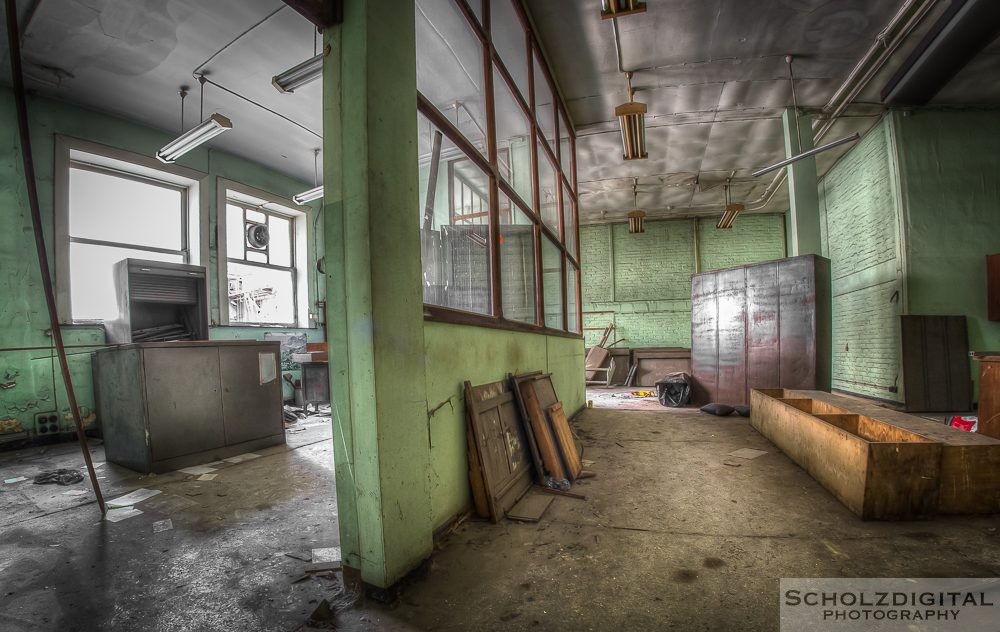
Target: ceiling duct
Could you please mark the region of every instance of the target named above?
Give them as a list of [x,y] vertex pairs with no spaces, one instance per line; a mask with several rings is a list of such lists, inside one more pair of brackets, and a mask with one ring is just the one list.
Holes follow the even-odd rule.
[[922,105],[927,103],[946,85],[978,54],[1000,34],[1000,3],[996,0],[953,0],[951,4],[884,87],[880,95],[883,103],[890,105]]

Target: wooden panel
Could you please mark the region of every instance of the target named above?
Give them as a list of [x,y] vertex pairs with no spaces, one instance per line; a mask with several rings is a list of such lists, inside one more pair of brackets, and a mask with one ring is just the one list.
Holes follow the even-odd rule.
[[583,468],[581,459],[577,450],[574,437],[561,403],[558,403],[548,408],[549,418],[563,461],[568,478],[571,482],[576,480]]
[[861,423],[859,416],[850,413],[829,415],[824,420],[755,390],[751,394],[751,424],[776,445],[852,511],[863,519],[908,519],[932,515],[936,509],[941,476],[941,444],[907,433],[898,433],[900,440],[895,442],[873,442],[849,430]]
[[905,400],[905,409],[911,411],[960,412],[971,410],[971,378],[965,316],[942,316],[902,315],[901,320],[902,357]]
[[555,499],[553,495],[540,492],[530,491],[508,512],[507,517],[511,519],[527,522],[538,522],[542,516]]
[[979,416],[979,432],[984,435],[995,438],[1000,439],[1000,356],[988,358],[978,358],[980,373],[978,418]]
[[470,462],[479,465],[479,477],[470,471],[470,483],[475,494],[478,486],[484,493],[485,503],[481,501],[476,505],[486,504],[490,519],[497,521],[520,499],[531,485],[531,461],[513,395],[504,380],[473,388],[470,382],[465,383],[467,419],[471,427],[473,443],[470,447]]
[[[585,360],[585,368],[590,369],[603,367],[612,353],[604,347],[596,346],[590,349],[587,354]],[[585,371],[585,379],[588,381],[596,380],[599,374],[603,377],[604,372],[592,371]]]
[[[545,415],[539,396],[536,392],[535,386],[544,380],[529,380],[520,383],[519,387],[531,429],[535,439],[543,465],[547,473],[557,480],[562,480],[567,478],[556,443]],[[556,402],[551,402],[550,406]]]
[[1000,321],[1000,254],[987,255],[987,286],[988,318],[992,321]]

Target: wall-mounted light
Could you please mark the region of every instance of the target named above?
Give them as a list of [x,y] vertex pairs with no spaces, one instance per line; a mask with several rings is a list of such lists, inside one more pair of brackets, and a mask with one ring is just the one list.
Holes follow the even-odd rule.
[[321,77],[323,66],[323,52],[273,77],[271,82],[279,92],[286,93],[292,93],[298,88],[311,82]]
[[723,216],[717,224],[716,229],[731,229],[738,215],[745,209],[745,205],[741,203],[733,203],[731,200],[730,189],[731,175],[724,186],[725,196],[725,207]]
[[232,128],[232,123],[228,118],[216,112],[199,125],[184,133],[157,151],[156,157],[164,163],[173,163],[181,156],[222,133]]
[[317,148],[314,151],[314,184],[317,185],[313,188],[295,195],[292,198],[295,203],[299,205],[304,205],[309,202],[324,197],[324,186],[318,183],[318,157],[321,150]]
[[616,107],[615,114],[618,118],[621,131],[623,146],[623,160],[629,160],[644,159],[648,157],[646,150],[645,123],[644,117],[647,111],[646,104],[634,101],[634,92],[631,85],[632,72],[627,72],[626,77],[629,97],[629,101]]
[[601,5],[601,15],[603,19],[610,19],[638,13],[646,12],[646,2],[639,0],[602,0]]

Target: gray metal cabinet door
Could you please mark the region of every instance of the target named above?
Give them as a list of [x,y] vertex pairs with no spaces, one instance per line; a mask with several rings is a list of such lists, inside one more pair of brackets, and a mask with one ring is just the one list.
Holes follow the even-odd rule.
[[177,349],[159,348],[148,348],[143,351],[150,439],[153,461],[159,461],[224,446],[225,442],[222,420],[218,352],[216,348],[200,348],[186,347]]
[[[223,391],[222,395],[226,441],[230,445],[284,433],[281,405],[282,401],[280,378],[280,359],[278,355],[278,344],[257,347],[225,346],[219,348]],[[274,368],[273,378],[261,385],[261,354],[271,355]]]

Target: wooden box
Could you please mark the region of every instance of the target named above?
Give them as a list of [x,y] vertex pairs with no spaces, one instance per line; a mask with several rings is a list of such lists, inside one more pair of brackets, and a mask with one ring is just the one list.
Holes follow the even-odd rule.
[[941,445],[916,434],[865,416],[848,412],[826,413],[824,406],[815,406],[810,398],[785,398],[782,390],[766,392],[751,390],[751,424],[812,476],[848,508],[864,520],[875,519],[886,520],[918,518],[934,514],[937,509],[941,459]]

